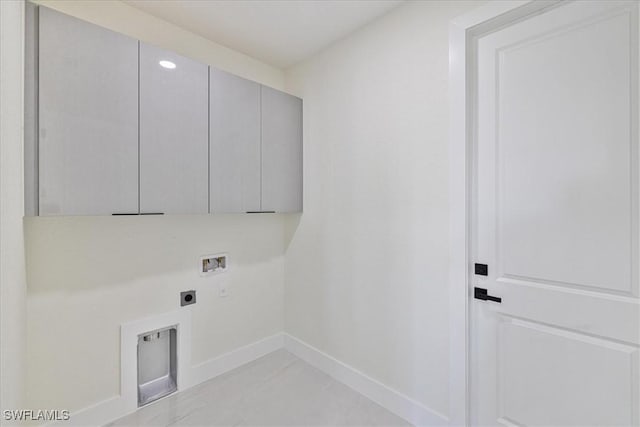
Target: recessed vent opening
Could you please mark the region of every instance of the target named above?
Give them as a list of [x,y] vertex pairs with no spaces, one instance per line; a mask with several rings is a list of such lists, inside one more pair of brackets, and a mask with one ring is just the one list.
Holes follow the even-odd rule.
[[137,352],[138,396],[138,408],[177,391],[177,326],[170,327],[148,332],[138,335]]

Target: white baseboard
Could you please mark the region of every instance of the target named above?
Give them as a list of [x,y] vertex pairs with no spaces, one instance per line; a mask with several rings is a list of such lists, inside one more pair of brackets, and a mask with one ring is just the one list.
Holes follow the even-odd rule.
[[48,426],[102,426],[129,413],[125,400],[120,396],[115,396],[78,411],[71,412],[69,421],[58,421],[46,425]]
[[[185,385],[181,391],[223,374],[277,350],[283,347],[296,356],[360,393],[416,426],[449,426],[448,418],[374,379],[298,339],[285,333],[279,333],[191,367],[185,379]],[[65,426],[102,426],[133,412],[124,396],[115,396],[89,407],[72,413],[70,420],[52,423],[48,425]]]
[[263,339],[245,346],[224,354],[218,357],[192,367],[190,381],[188,387],[191,387],[227,372],[259,358],[279,349],[283,348],[284,342],[283,333],[279,333]]
[[306,362],[367,397],[391,412],[403,418],[416,426],[449,426],[448,418],[393,389],[317,349],[290,335],[284,333],[284,348]]
[[[225,373],[270,353],[283,347],[284,339],[282,332],[229,352],[189,368],[189,372],[186,372],[184,386],[180,388],[180,392],[208,380]],[[131,408],[129,400],[126,396],[118,395],[81,410],[71,412],[70,420],[47,424],[53,426],[76,426],[80,427],[97,426],[103,426],[136,410]]]

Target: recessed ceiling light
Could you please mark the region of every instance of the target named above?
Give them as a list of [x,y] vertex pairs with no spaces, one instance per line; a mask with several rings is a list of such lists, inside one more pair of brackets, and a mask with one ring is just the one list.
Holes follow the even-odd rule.
[[170,61],[166,60],[161,60],[160,62],[159,60],[159,65],[165,68],[170,69],[174,69],[176,68],[176,64]]

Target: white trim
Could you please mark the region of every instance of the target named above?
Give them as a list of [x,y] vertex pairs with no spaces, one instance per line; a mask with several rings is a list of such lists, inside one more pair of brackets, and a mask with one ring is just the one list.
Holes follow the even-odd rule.
[[348,365],[334,358],[291,335],[284,333],[284,346],[286,350],[337,380],[352,388],[391,412],[403,418],[416,426],[441,426],[450,424],[447,417],[427,407],[407,396],[391,388]]
[[[183,310],[165,315],[123,325],[123,329],[127,327],[126,335],[130,338],[134,331],[140,330],[143,332],[156,329],[160,319],[166,325],[179,325],[178,340],[182,332],[182,344],[177,345],[188,348],[178,349],[178,393],[253,361],[283,347],[284,338],[281,332],[224,354],[194,366],[189,366],[191,343],[186,345],[185,333],[190,334],[190,312]],[[130,372],[131,366],[121,368],[122,378],[126,369],[129,373],[130,380],[121,382],[121,394],[97,403],[81,410],[71,412],[71,420],[54,422],[46,425],[65,426],[102,426],[137,410],[137,396],[133,395],[133,408],[131,404],[131,394],[125,392],[125,387],[129,387],[133,383],[135,393],[135,380],[137,376],[136,371]],[[186,364],[187,368],[182,367],[180,359]],[[133,335],[137,338],[138,332]]]
[[449,293],[449,330],[449,412],[450,424],[458,426],[467,425],[468,413],[467,409],[468,323],[467,297],[468,293],[467,274],[468,263],[467,240],[467,175],[466,122],[466,26],[458,26],[453,20],[450,24],[449,44],[450,136],[450,176],[449,181],[450,203],[449,210],[450,222]]
[[[393,389],[302,341],[285,333],[278,333],[189,368],[181,383],[179,374],[179,392],[230,371],[284,347],[288,351],[313,366],[360,393],[416,426],[443,426],[451,424],[446,416],[425,406],[411,398]],[[131,413],[137,410],[137,399],[134,400],[134,408],[131,407],[131,397],[124,393],[78,411],[72,412],[70,420],[55,422],[47,425],[66,426],[101,426]],[[173,316],[176,312],[154,318],[128,324],[126,333],[127,337],[151,330],[158,329],[157,324],[178,325],[183,334],[190,326],[190,313],[184,310],[178,320]],[[135,385],[136,371],[131,374]],[[124,381],[123,386],[132,381]]]
[[[531,3],[531,0],[503,0],[505,1],[493,2],[489,2],[480,7],[472,10],[467,13],[455,18],[450,22],[451,26],[454,26],[465,33],[472,28],[485,23],[499,16],[525,5]],[[450,48],[451,46],[451,39],[450,41]]]
[[191,349],[192,345],[191,334],[191,310],[177,310],[171,312],[121,325],[121,358],[120,371],[121,375],[120,388],[120,395],[127,413],[134,412],[137,408],[137,352],[138,336],[144,333],[164,328],[175,326],[177,330],[177,388],[179,392],[190,386]]
[[284,343],[283,333],[278,333],[271,336],[224,354],[218,357],[192,367],[191,372],[191,382],[188,386],[191,387],[227,372],[266,355],[283,347]]
[[472,157],[471,144],[472,84],[474,76],[471,61],[473,57],[474,38],[515,22],[560,2],[555,0],[525,1],[519,0],[490,2],[450,21],[449,42],[450,140],[450,241],[449,300],[450,318],[449,417],[451,426],[469,425],[469,321],[470,269],[471,263],[469,259],[470,241],[470,191],[471,185],[470,162]]
[[97,426],[102,426],[114,420],[131,412],[127,410],[124,399],[119,396],[115,396],[78,411],[71,412],[69,421],[58,421],[51,423],[45,425],[50,426],[76,426],[80,427]]

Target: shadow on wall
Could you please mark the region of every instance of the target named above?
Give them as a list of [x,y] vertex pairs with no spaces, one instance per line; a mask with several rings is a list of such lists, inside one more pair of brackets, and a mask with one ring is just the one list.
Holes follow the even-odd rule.
[[28,289],[30,294],[63,290],[68,291],[120,285],[140,279],[182,272],[196,279],[198,275],[198,260],[201,255],[228,252],[233,266],[265,263],[284,254],[283,233],[284,216],[276,215],[177,215],[171,216],[108,217],[29,217],[24,219]]
[[284,251],[286,252],[290,245],[298,229],[301,220],[302,214],[297,213],[295,214],[290,214],[286,215],[284,223]]

